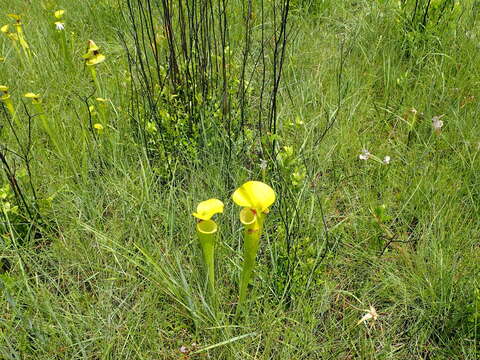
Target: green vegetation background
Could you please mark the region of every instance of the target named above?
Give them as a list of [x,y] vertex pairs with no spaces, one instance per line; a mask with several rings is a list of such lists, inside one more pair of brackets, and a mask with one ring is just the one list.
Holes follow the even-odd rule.
[[[289,40],[279,98],[279,118],[283,171],[269,166],[264,176],[267,183],[273,170],[289,173],[296,217],[285,221],[280,205],[271,209],[262,243],[247,316],[236,320],[229,316],[236,301],[241,234],[237,210],[228,199],[235,186],[248,179],[263,179],[259,161],[227,163],[224,153],[210,149],[201,154],[201,161],[176,162],[174,179],[161,181],[132,132],[129,114],[129,76],[125,53],[117,33],[129,31],[116,1],[31,1],[13,0],[0,2],[0,24],[11,22],[5,14],[22,13],[26,36],[34,54],[31,64],[22,63],[6,37],[0,39],[0,85],[7,85],[17,107],[35,113],[23,93],[42,93],[43,105],[56,133],[57,145],[48,140],[34,116],[32,122],[31,168],[33,183],[42,202],[42,215],[50,226],[40,240],[27,236],[33,229],[11,229],[6,214],[2,218],[0,289],[0,358],[11,359],[478,359],[480,355],[480,171],[480,102],[480,38],[478,2],[466,1],[460,10],[440,25],[421,32],[406,30],[396,1],[298,1],[292,4]],[[191,213],[198,202],[214,196],[226,201],[225,214],[218,219],[222,230],[217,253],[217,284],[220,312],[213,316],[207,297]],[[88,126],[92,84],[81,59],[88,39],[94,39],[108,59],[97,67],[105,103],[95,103],[98,117],[106,113],[110,120],[101,133]],[[65,8],[65,26],[74,61],[68,65],[59,49],[52,11]],[[2,143],[21,153],[23,147],[16,142],[2,114]],[[285,273],[289,258],[284,240],[294,238],[295,270],[287,279]],[[391,164],[357,158],[364,148],[381,159],[390,155]],[[378,320],[357,324],[372,305],[378,314]],[[25,122],[15,125],[24,146],[29,133]],[[25,188],[29,187],[21,160],[14,164]],[[443,115],[441,134],[433,132],[432,117]],[[323,139],[319,137],[333,117],[336,121]],[[227,171],[234,184],[224,180]],[[8,183],[3,173],[0,186]]]

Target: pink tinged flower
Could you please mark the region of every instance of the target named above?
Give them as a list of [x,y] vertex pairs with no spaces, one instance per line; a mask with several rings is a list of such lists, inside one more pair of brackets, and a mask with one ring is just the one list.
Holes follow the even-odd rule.
[[363,160],[365,161],[369,159],[371,155],[368,150],[364,149],[363,149],[361,154],[359,155],[359,159]]
[[370,320],[376,321],[378,319],[378,315],[375,308],[372,306],[370,306],[370,310],[364,310],[367,311],[365,315],[357,322],[357,325],[364,323]]
[[260,169],[263,171],[265,171],[268,165],[267,161],[263,159],[260,159]]
[[433,128],[436,133],[439,133],[444,124],[442,120],[440,119],[445,115],[440,115],[438,116],[434,116],[432,119],[432,124]]

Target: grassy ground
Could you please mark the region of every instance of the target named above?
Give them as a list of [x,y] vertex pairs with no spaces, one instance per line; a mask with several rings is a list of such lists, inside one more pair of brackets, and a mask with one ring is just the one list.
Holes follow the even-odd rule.
[[[290,16],[291,29],[279,97],[279,146],[282,167],[269,166],[263,175],[258,163],[249,162],[243,157],[228,160],[220,149],[199,150],[199,158],[176,163],[173,178],[162,180],[134,133],[129,111],[129,77],[126,56],[117,34],[128,30],[116,1],[10,1],[0,3],[1,24],[14,23],[5,14],[23,13],[24,29],[33,54],[30,60],[0,33],[0,85],[7,85],[17,112],[13,120],[5,108],[1,113],[3,154],[25,194],[25,207],[6,186],[0,193],[2,203],[0,253],[0,357],[7,359],[478,359],[480,355],[480,136],[477,124],[480,116],[479,29],[476,2],[465,1],[461,9],[420,34],[406,29],[395,1],[338,1],[294,2]],[[234,317],[241,252],[241,229],[236,208],[229,199],[234,188],[250,178],[270,182],[280,197],[268,216],[246,315]],[[226,203],[225,213],[218,219],[221,229],[217,249],[217,305],[211,305],[203,279],[202,263],[191,214],[198,202],[216,196]],[[107,60],[96,67],[101,87],[92,98],[91,76],[81,60],[88,38],[96,41]],[[62,50],[61,32],[55,30],[53,10],[65,9],[67,55]],[[27,92],[41,93],[50,136],[31,101],[21,96]],[[26,207],[39,208],[41,235],[27,220]],[[372,305],[379,318],[357,324]],[[443,127],[436,134],[431,118],[442,115]],[[358,159],[364,148],[378,158]],[[0,186],[8,184],[7,171],[4,165]],[[281,184],[275,181],[279,172],[287,181]],[[93,123],[102,123],[103,132],[92,128]],[[391,156],[390,164],[381,163],[385,156]],[[98,96],[109,100],[104,103],[93,99]]]

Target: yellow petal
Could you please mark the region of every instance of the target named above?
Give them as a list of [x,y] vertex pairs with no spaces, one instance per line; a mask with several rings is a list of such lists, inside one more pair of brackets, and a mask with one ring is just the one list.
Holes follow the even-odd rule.
[[26,98],[37,99],[40,97],[40,94],[35,94],[31,92],[24,94],[25,99]]
[[88,43],[88,52],[99,51],[100,49],[93,40],[89,40]]
[[217,232],[218,228],[217,224],[212,220],[203,220],[198,223],[197,224],[197,230],[202,234],[213,234]]
[[197,210],[192,215],[199,219],[204,220],[210,220],[210,219],[214,214],[219,213],[223,213],[224,206],[223,202],[217,199],[213,198],[199,203],[197,207]]
[[7,16],[17,21],[20,21],[21,18],[20,15],[14,14],[7,14]]
[[1,85],[0,85],[0,91],[4,92],[8,92],[8,88],[9,89],[7,86]]
[[103,130],[104,129],[103,125],[99,123],[95,123],[93,126],[93,128],[94,128],[99,131]]
[[54,12],[54,17],[58,19],[61,19],[63,15],[65,12],[65,10],[58,10]]
[[82,57],[88,60],[89,60],[98,55],[99,55],[99,51],[100,49],[93,40],[89,40],[88,43],[87,49],[87,53],[84,55]]
[[105,61],[106,57],[102,54],[97,54],[90,58],[86,61],[86,65],[89,66],[95,65],[100,63],[104,61]]
[[0,31],[3,33],[8,33],[9,27],[9,26],[7,23],[5,26],[4,24],[1,28],[0,26]]
[[252,208],[261,212],[268,211],[268,207],[274,203],[275,199],[275,193],[273,189],[268,185],[262,182],[256,181],[248,181],[240,187],[233,193],[232,198],[235,203],[240,206],[245,207]]

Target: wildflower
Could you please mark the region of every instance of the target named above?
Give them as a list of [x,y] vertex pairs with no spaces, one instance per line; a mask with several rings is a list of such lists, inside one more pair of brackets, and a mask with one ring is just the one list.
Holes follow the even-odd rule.
[[7,24],[0,27],[0,32],[4,33],[13,43],[13,44],[16,48],[16,42],[19,41],[18,35],[15,33],[13,33],[9,32],[9,25]]
[[57,30],[61,31],[65,29],[65,27],[64,23],[58,21],[54,23],[56,28],[56,30]]
[[362,153],[359,155],[359,159],[363,160],[365,161],[369,159],[371,155],[367,149],[362,149]]
[[[8,14],[7,16],[15,20],[16,21],[14,25],[17,33],[16,36],[12,36],[15,34],[8,34],[11,39],[14,40],[18,40],[25,53],[29,58],[31,54],[29,46],[25,38],[23,31],[23,24],[22,24],[20,15],[14,14]],[[8,27],[7,30],[8,32]]]
[[442,114],[444,115],[434,116],[432,119],[432,125],[434,130],[437,135],[440,134],[442,128],[444,124],[441,118],[446,115]]
[[274,190],[265,183],[257,181],[248,181],[241,186],[233,193],[232,198],[236,204],[243,207],[240,213],[240,220],[244,227],[244,261],[240,277],[239,294],[239,304],[237,311],[241,309],[246,298],[248,285],[256,262],[256,256],[258,251],[260,238],[262,234],[265,216],[269,211],[269,207],[274,203],[276,196]]
[[236,190],[232,196],[233,201],[238,205],[251,210],[256,216],[260,216],[269,212],[268,207],[272,205],[275,200],[275,193],[271,187],[264,183],[257,181],[248,181]]
[[7,16],[14,20],[18,23],[21,23],[21,19],[20,15],[14,14],[7,14]]
[[89,112],[91,116],[97,116],[98,114],[94,105],[90,105],[88,109],[89,109]]
[[2,101],[5,105],[10,114],[11,114],[12,118],[15,118],[15,109],[10,95],[8,91],[9,89],[8,87],[4,85],[0,85],[0,101]]
[[40,94],[36,94],[31,92],[24,94],[24,97],[32,100],[32,104],[39,104],[41,103]]
[[368,312],[357,322],[357,325],[361,324],[362,322],[365,323],[370,320],[376,321],[378,319],[378,315],[375,308],[372,306],[371,305],[369,310],[364,310]]
[[260,165],[259,165],[261,170],[264,171],[267,169],[268,163],[266,160],[262,159],[260,159]]
[[217,199],[210,199],[199,203],[197,207],[197,211],[192,214],[192,215],[198,219],[203,220],[210,220],[213,215],[217,213],[223,213],[224,206],[223,202]]
[[62,19],[63,16],[65,12],[65,10],[58,10],[54,12],[54,17],[59,20]]
[[86,65],[89,66],[96,65],[104,61],[105,61],[106,57],[102,54],[100,53],[100,49],[95,43],[93,40],[89,40],[88,45],[87,53],[82,56],[85,60]]
[[93,126],[93,128],[97,130],[99,134],[100,133],[102,132],[104,128],[102,124],[98,123],[95,123]]
[[389,164],[391,160],[390,155],[389,157],[388,155],[384,157],[383,162],[383,163],[387,165]]
[[199,240],[202,251],[204,261],[207,268],[207,277],[211,293],[214,295],[215,288],[214,285],[215,280],[214,269],[215,235],[218,229],[217,225],[212,219],[211,221],[212,216],[218,213],[223,213],[224,203],[217,199],[209,199],[198,203],[196,211],[192,215],[199,220],[196,226],[197,236]]

